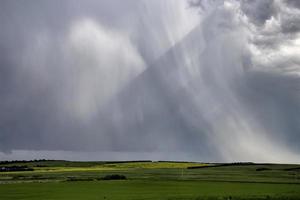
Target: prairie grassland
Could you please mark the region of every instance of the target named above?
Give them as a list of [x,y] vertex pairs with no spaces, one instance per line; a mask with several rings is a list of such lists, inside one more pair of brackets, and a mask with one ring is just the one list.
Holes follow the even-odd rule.
[[[17,165],[27,165],[35,169],[34,171],[18,172],[0,172],[0,200],[33,200],[41,199],[45,200],[56,199],[60,200],[69,199],[71,200],[92,199],[122,199],[126,200],[145,199],[178,200],[183,199],[187,200],[206,199],[287,199],[295,200],[300,198],[300,165],[253,164],[224,166],[212,164],[175,162],[75,162],[58,161],[46,161],[42,162],[20,163]],[[118,174],[126,176],[127,180],[104,180],[103,177],[113,174]],[[194,167],[197,166],[201,168],[190,169],[187,167]]]

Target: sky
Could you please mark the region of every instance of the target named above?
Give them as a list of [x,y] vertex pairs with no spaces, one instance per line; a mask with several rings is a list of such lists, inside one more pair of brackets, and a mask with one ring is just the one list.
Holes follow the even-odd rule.
[[242,161],[288,163],[300,163],[300,1],[296,0],[94,0],[79,1],[75,0],[1,0],[0,8],[0,160],[49,159],[89,160],[176,160],[214,162],[233,162]]

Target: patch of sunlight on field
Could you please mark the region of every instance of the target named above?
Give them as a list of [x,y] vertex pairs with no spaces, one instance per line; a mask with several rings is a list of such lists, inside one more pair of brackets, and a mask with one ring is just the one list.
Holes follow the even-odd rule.
[[201,163],[187,163],[181,162],[183,163],[177,162],[131,162],[128,163],[121,163],[105,164],[105,166],[110,167],[117,169],[121,168],[124,169],[136,168],[145,169],[162,169],[179,168],[185,168],[193,166],[207,166],[211,164]]
[[127,163],[115,163],[103,164],[87,167],[36,167],[34,168],[35,172],[62,172],[83,171],[107,171],[120,170],[141,169],[165,169],[186,168],[192,166],[207,166],[211,164],[199,163],[187,163],[167,162],[129,162]]
[[109,163],[97,164],[89,166],[55,166],[33,167],[34,171],[12,172],[2,172],[2,174],[20,174],[20,173],[24,174],[39,173],[72,172],[76,172],[109,171],[126,170],[137,169],[184,169],[188,167],[195,166],[207,166],[212,164],[200,163],[178,162],[127,162],[121,163]]

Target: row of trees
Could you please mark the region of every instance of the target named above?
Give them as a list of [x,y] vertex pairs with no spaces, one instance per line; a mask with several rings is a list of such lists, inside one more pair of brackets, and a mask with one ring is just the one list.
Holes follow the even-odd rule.
[[0,167],[0,172],[8,172],[23,171],[33,171],[33,168],[30,168],[24,165],[25,166],[6,166]]
[[12,164],[25,163],[40,162],[54,161],[58,161],[56,160],[52,160],[40,159],[37,159],[33,160],[20,160],[4,161],[0,161],[0,165],[5,164]]

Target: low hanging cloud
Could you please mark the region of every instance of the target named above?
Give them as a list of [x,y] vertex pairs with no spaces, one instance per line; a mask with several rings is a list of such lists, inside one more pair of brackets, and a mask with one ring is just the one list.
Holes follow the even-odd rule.
[[82,19],[72,25],[66,43],[63,45],[65,49],[67,62],[69,63],[68,75],[74,79],[68,82],[66,91],[69,92],[66,97],[65,103],[63,107],[69,108],[73,114],[83,118],[93,117],[109,99],[124,87],[130,80],[134,78],[145,69],[145,64],[139,53],[129,39],[129,37],[104,27],[90,19]]
[[[0,154],[0,159],[18,158],[37,151],[34,155],[52,157],[60,153],[59,158],[70,158],[85,160],[94,159],[107,159],[107,155],[111,155],[112,159],[119,159],[122,155],[129,159],[140,159],[141,155],[153,159],[168,159],[220,161],[299,162],[300,102],[299,18],[300,10],[297,1],[283,0],[228,0],[146,1],[126,0],[126,5],[121,0],[76,2],[71,0],[58,7],[57,1],[22,4],[15,1],[4,1],[2,9],[8,15],[0,20],[4,27],[0,32],[1,67],[0,108],[0,149],[4,152],[13,151],[10,155]],[[89,159],[84,152],[99,152],[99,157],[92,155]],[[56,15],[51,14],[54,9],[58,10]]]

